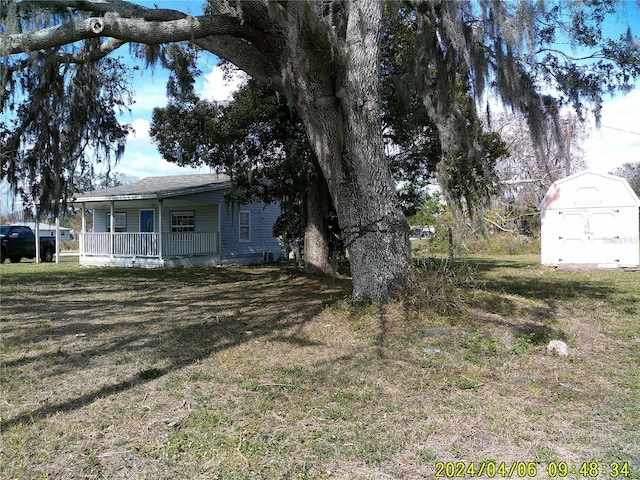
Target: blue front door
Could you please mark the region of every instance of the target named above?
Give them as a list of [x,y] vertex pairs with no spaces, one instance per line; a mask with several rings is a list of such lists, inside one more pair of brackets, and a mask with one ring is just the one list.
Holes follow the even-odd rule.
[[[140,232],[152,234],[155,231],[154,226],[154,220],[155,214],[154,210],[140,210]],[[142,239],[142,249],[141,254],[147,256],[154,256],[158,255],[157,248],[156,249],[157,241],[154,235],[144,235]]]
[[145,233],[154,233],[154,210],[142,210],[140,213],[140,232]]

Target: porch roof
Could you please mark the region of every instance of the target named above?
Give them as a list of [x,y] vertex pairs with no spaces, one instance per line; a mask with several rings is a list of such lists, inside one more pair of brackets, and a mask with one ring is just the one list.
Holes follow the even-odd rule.
[[226,188],[230,185],[230,177],[219,174],[196,174],[192,175],[164,176],[148,177],[134,183],[106,189],[97,190],[79,194],[73,202],[74,204],[111,201],[161,199],[218,190]]

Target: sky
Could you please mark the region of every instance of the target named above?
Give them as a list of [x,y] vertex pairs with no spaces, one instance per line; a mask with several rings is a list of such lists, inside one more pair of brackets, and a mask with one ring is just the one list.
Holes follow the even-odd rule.
[[586,155],[589,168],[602,173],[607,173],[626,163],[635,163],[640,162],[640,85],[636,89],[623,96],[619,96],[604,103],[600,129],[593,128],[590,137],[584,142],[583,147]]
[[[582,145],[588,167],[601,173],[609,173],[625,163],[640,163],[640,86],[626,95],[620,95],[604,102],[600,128],[592,124],[589,129],[591,133]],[[131,123],[135,131],[128,139],[124,156],[115,168],[117,172],[130,176],[141,178],[149,176],[197,173],[208,173],[208,168],[181,168],[162,159],[149,135],[151,113],[154,107],[165,105],[166,77],[156,76],[142,80],[144,88],[136,94],[137,100],[132,109],[121,117],[124,122]],[[228,100],[237,87],[245,80],[241,74],[230,81],[223,79],[221,69],[213,67],[199,80],[197,90],[201,97],[218,101]]]
[[[603,105],[600,129],[596,129],[595,125],[591,125],[591,134],[583,145],[587,162],[589,168],[602,173],[608,173],[625,163],[635,163],[640,162],[640,81],[635,89],[625,95],[620,94],[612,98],[606,98]],[[635,0],[623,0],[618,7],[616,15],[612,16],[605,21],[603,28],[605,35],[615,38],[622,34],[626,34],[627,29],[630,25],[636,37],[640,37],[640,4]]]

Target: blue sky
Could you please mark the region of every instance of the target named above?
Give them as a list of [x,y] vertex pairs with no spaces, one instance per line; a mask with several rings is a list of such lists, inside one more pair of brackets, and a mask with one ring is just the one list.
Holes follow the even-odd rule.
[[[128,137],[124,156],[114,170],[128,176],[142,178],[150,176],[208,172],[207,168],[182,168],[165,161],[158,152],[148,134],[153,108],[166,106],[166,84],[169,74],[159,66],[152,69],[141,69],[134,73],[133,84],[134,92],[134,104],[130,107],[131,111],[121,115],[121,122],[132,124],[135,133]],[[198,60],[202,75],[196,80],[196,92],[203,98],[219,101],[227,100],[246,77],[241,73],[232,80],[224,79],[221,70],[217,66],[219,58],[205,52],[201,54]],[[162,8],[169,8],[196,15],[201,14],[204,2],[200,0],[172,1],[164,0],[136,1],[134,2],[152,8],[156,5]],[[125,58],[128,54],[128,46],[124,46],[119,53]]]
[[[619,94],[612,98],[607,98],[603,106],[601,124],[601,128],[597,130],[591,121],[591,135],[583,144],[589,168],[606,173],[625,163],[633,163],[640,162],[640,83],[637,83],[635,89],[625,95]],[[606,20],[603,28],[605,35],[615,38],[625,33],[630,25],[636,38],[640,37],[640,2],[633,0],[625,0],[620,3],[617,10],[617,14]]]

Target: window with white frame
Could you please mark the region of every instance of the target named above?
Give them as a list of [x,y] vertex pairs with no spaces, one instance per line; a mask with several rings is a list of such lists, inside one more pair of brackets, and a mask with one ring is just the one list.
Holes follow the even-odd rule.
[[171,212],[171,230],[173,233],[190,232],[195,232],[195,216],[194,212],[182,211],[184,212]]
[[251,231],[250,233],[251,228],[250,221],[250,212],[246,211],[239,211],[239,241],[250,241],[251,237]]
[[[114,212],[114,232],[127,232],[127,212]],[[111,227],[110,216],[111,215],[107,214],[106,221],[107,225],[106,226],[106,231],[109,232],[111,231]]]

